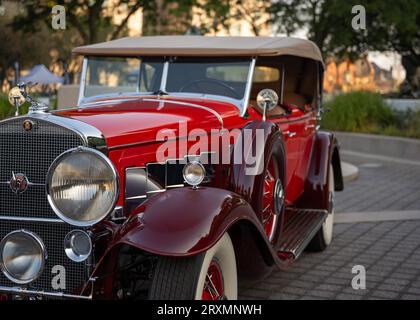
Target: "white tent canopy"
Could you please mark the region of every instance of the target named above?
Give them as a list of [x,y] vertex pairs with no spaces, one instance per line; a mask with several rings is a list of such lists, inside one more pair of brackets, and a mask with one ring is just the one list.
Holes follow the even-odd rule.
[[64,77],[57,76],[51,72],[42,64],[38,65],[35,65],[31,70],[28,75],[20,78],[20,81],[30,82],[42,84],[46,84],[63,83],[64,81]]

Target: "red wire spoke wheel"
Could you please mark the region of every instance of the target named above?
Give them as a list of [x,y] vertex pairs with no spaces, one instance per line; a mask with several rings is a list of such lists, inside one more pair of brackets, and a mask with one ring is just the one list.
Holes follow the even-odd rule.
[[216,260],[212,260],[208,269],[202,295],[202,300],[224,300],[225,298],[224,294],[223,281],[222,273],[219,265]]

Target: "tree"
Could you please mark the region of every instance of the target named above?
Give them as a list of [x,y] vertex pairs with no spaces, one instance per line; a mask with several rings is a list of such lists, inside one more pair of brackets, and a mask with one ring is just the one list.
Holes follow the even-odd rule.
[[270,23],[271,19],[269,14],[269,10],[271,6],[271,0],[252,0],[254,1],[246,0],[236,0],[234,5],[233,10],[236,10],[236,14],[234,15],[234,19],[240,20],[244,20],[250,27],[255,36],[259,36],[262,29]]
[[329,56],[340,57],[346,56],[352,58],[358,57],[360,53],[366,50],[365,42],[366,44],[366,30],[354,30],[351,23],[353,16],[351,12],[353,5],[361,1],[329,0],[279,0],[274,3],[271,9],[273,16],[273,20],[278,32],[285,33],[290,36],[297,31],[302,30],[306,30],[309,39],[316,43],[323,53],[325,57]]
[[[130,17],[142,8],[149,6],[154,1],[140,0],[117,0],[108,3],[106,0],[81,0],[77,1],[65,0],[48,1],[42,0],[29,0],[25,2],[25,14],[16,16],[12,24],[15,29],[30,32],[37,30],[40,22],[45,22],[51,29],[51,14],[53,6],[58,5],[64,6],[66,10],[66,22],[70,28],[74,28],[79,34],[81,44],[88,44],[106,40],[114,39],[121,36],[124,32],[128,21]],[[112,19],[115,13],[124,14],[124,16],[119,24],[114,25]]]
[[[3,45],[0,46],[0,89],[8,89],[8,84],[4,81],[12,76],[15,62],[19,62],[21,68],[31,67],[33,64],[48,63],[50,60],[49,52],[53,45],[51,34],[45,28],[41,28],[38,32],[34,33],[30,36],[24,34],[20,31],[14,31],[10,25],[11,20],[14,12],[17,12],[17,4],[14,5],[9,3],[9,6],[2,6],[3,13],[0,17],[0,41]],[[42,42],[42,46],[38,45]]]
[[200,32],[200,34],[213,33],[224,30],[229,32],[230,26],[236,21],[245,21],[250,27],[251,32],[256,36],[260,35],[262,29],[270,23],[271,18],[269,9],[271,5],[272,0],[198,0],[194,1],[188,0],[184,0],[192,3],[200,18],[198,25],[191,26]]
[[417,71],[420,67],[420,2],[416,0],[407,0],[381,1],[377,0],[372,3],[366,2],[370,11],[377,12],[376,17],[368,27],[372,27],[372,31],[368,35],[368,41],[373,50],[392,50],[401,54],[402,58],[402,64],[406,71],[406,79],[411,87],[412,91],[420,92],[419,81]]
[[[273,21],[279,32],[290,35],[299,30],[307,30],[309,39],[315,42],[321,49],[325,57],[331,56],[339,59],[344,57],[355,59],[368,50],[375,51],[396,51],[402,55],[402,62],[407,72],[407,79],[411,81],[420,62],[420,2],[416,0],[395,0],[391,1],[375,0],[275,0],[271,9],[273,16]],[[362,5],[366,10],[366,30],[355,30],[352,26],[352,20],[354,16],[351,9],[356,5]]]
[[[117,0],[113,1],[99,0],[80,0],[76,1],[66,0],[49,1],[45,0],[27,0],[22,5],[23,10],[14,16],[8,26],[14,29],[9,29],[11,36],[21,40],[34,38],[41,34],[47,33],[47,38],[39,42],[26,52],[19,50],[12,54],[14,60],[21,59],[23,54],[31,56],[31,64],[37,61],[35,54],[41,50],[47,59],[46,65],[65,63],[69,66],[70,77],[80,70],[80,59],[71,55],[71,51],[74,47],[118,38],[126,33],[126,28],[129,18],[139,10],[150,5],[153,1],[141,0]],[[51,25],[52,19],[52,8],[56,5],[62,5],[66,10],[66,30],[54,30]],[[49,50],[58,51],[58,57],[51,57]],[[119,21],[115,23],[114,15],[119,15]]]
[[191,26],[192,12],[192,8],[195,3],[195,0],[152,0],[147,7],[143,9],[143,22],[142,35],[148,36],[151,35],[168,35],[185,34]]

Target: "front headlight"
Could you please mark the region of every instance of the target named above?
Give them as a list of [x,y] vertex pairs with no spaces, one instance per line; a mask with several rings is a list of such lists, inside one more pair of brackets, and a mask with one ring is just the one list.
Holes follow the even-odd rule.
[[4,275],[12,281],[19,284],[26,284],[34,281],[39,277],[43,270],[46,257],[46,252],[44,244],[38,236],[31,232],[23,230],[18,230],[10,233],[3,238],[0,244],[0,265]]
[[183,171],[183,177],[185,181],[186,182],[190,185],[194,187],[196,187],[202,183],[205,177],[206,171],[203,165],[198,161],[191,161],[184,166]]
[[79,147],[67,151],[62,154],[54,161],[49,170],[47,177],[47,188],[48,200],[55,213],[63,220],[68,223],[77,226],[90,226],[100,221],[110,214],[114,208],[118,197],[119,187],[119,182],[117,173],[113,165],[109,159],[101,153],[93,149],[83,147]]

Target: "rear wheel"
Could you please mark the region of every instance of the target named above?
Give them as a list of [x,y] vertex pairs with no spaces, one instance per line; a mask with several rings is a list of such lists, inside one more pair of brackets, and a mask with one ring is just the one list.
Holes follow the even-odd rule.
[[188,300],[192,299],[199,300],[222,300],[226,299],[233,300],[237,299],[237,273],[234,249],[229,235],[226,233],[213,247],[201,255],[185,258],[178,258],[160,257],[157,263],[149,293],[149,299],[158,300]]
[[316,252],[323,251],[331,243],[333,235],[334,215],[334,203],[335,187],[333,167],[330,163],[329,170],[329,180],[328,185],[329,195],[328,193],[329,198],[329,202],[328,215],[321,228],[313,238],[308,246],[308,250]]

